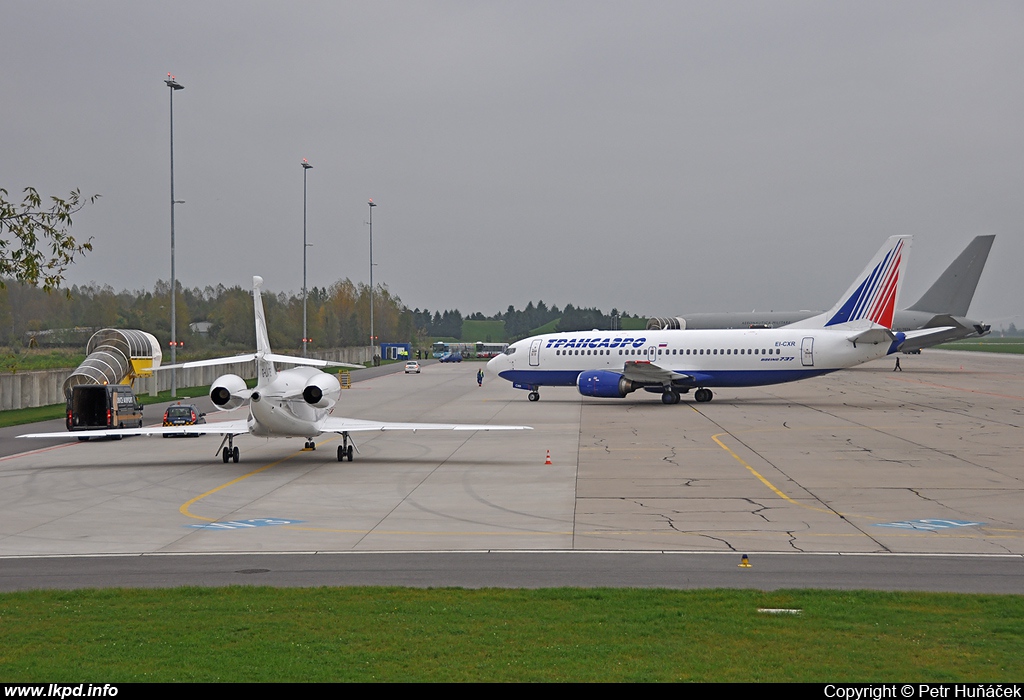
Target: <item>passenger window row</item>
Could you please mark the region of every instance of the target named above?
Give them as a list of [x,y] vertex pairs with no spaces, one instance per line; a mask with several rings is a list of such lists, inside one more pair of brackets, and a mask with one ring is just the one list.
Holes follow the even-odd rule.
[[[760,355],[781,354],[781,348],[769,349],[702,349],[695,349],[689,348],[685,349],[673,349],[659,348],[657,352],[658,356],[668,355]],[[609,355],[611,351],[604,349],[588,350],[566,350],[556,349],[555,355]],[[619,349],[618,355],[635,355],[646,356],[648,352],[643,349]]]

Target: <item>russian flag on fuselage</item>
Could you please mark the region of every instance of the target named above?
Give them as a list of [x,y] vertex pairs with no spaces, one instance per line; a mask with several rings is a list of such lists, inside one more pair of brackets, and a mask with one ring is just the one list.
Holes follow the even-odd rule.
[[887,328],[891,328],[893,322],[902,256],[904,239],[899,239],[897,243],[884,257],[831,318],[825,323],[826,327],[850,321],[868,319]]

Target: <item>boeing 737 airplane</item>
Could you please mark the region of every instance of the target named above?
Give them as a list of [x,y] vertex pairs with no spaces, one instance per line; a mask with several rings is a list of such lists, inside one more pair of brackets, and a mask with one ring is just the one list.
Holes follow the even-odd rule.
[[[262,277],[253,276],[253,291],[257,350],[254,354],[192,362],[176,365],[184,368],[234,363],[249,360],[256,360],[259,380],[256,387],[250,390],[240,376],[232,374],[222,375],[211,385],[210,398],[219,410],[229,411],[240,407],[249,400],[249,414],[246,420],[214,422],[201,425],[164,427],[156,426],[131,429],[113,429],[89,431],[88,437],[100,437],[214,434],[223,435],[224,439],[218,449],[224,463],[239,463],[239,448],[233,445],[234,437],[246,434],[262,437],[301,437],[306,439],[306,449],[315,449],[314,438],[327,432],[342,435],[343,443],[337,450],[337,461],[353,460],[354,445],[349,433],[368,431],[412,430],[488,431],[497,430],[530,430],[527,426],[382,422],[330,416],[342,393],[338,378],[314,368],[326,366],[363,367],[361,366],[274,354],[270,347],[261,293]],[[82,432],[21,434],[20,438],[80,438]],[[279,371],[275,368],[274,361],[306,366]]]
[[530,390],[530,401],[538,401],[541,386],[575,386],[583,396],[621,398],[638,389],[661,394],[664,404],[674,404],[693,387],[697,403],[710,401],[714,395],[709,387],[739,387],[769,385],[799,380],[858,365],[896,351],[908,339],[949,330],[944,327],[902,333],[891,330],[900,285],[904,278],[911,236],[890,237],[842,298],[829,312],[778,329],[652,330],[641,332],[599,331],[546,334],[518,341],[488,363],[489,370],[512,382],[516,388]]
[[[976,236],[917,302],[908,308],[894,312],[893,331],[906,331],[948,325],[948,332],[907,340],[901,348],[902,352],[911,352],[961,338],[985,336],[991,331],[990,325],[966,317],[995,237],[994,235]],[[648,330],[687,329],[777,328],[808,318],[821,312],[809,311],[750,311],[752,312],[697,313],[674,317],[651,318],[648,322]]]

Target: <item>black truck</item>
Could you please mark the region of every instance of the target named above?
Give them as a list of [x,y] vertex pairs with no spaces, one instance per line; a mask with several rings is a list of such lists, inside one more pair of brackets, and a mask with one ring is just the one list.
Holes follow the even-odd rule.
[[[127,385],[93,385],[83,384],[72,387],[70,399],[68,400],[66,414],[66,426],[69,431],[86,431],[90,430],[143,427],[143,407],[137,400],[131,387]],[[79,440],[87,440],[88,436],[82,436]]]

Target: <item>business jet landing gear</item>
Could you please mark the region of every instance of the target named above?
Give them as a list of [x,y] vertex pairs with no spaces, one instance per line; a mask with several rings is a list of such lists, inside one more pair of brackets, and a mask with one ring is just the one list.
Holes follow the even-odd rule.
[[531,391],[529,395],[529,399],[531,402],[535,402],[539,400],[540,396],[539,392],[535,391]]
[[[236,465],[239,461],[240,452],[238,447],[233,445],[233,435],[226,435],[223,441],[222,439],[220,454],[221,453],[223,463],[227,463],[232,460]],[[226,441],[227,446],[224,445]]]
[[666,391],[662,393],[662,400],[664,404],[669,405],[675,404],[679,403],[680,399],[680,394],[676,391],[671,389]]
[[704,388],[700,388],[695,391],[694,396],[695,400],[700,403],[706,402],[710,402],[713,397],[713,393],[711,390]]
[[337,460],[341,462],[347,459],[348,463],[353,461],[354,449],[354,443],[350,443],[350,438],[348,432],[343,432],[342,434],[343,441],[343,445],[339,446],[337,450]]

